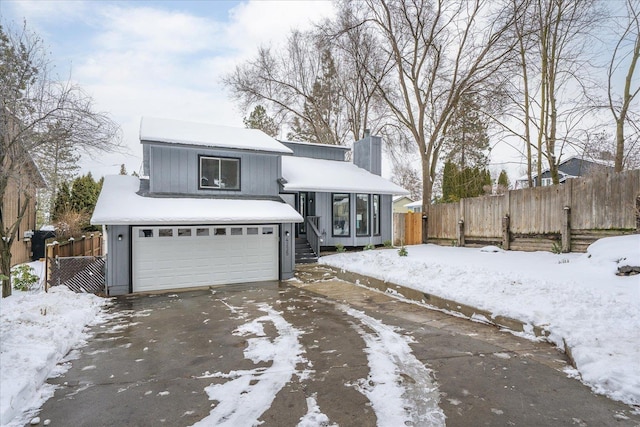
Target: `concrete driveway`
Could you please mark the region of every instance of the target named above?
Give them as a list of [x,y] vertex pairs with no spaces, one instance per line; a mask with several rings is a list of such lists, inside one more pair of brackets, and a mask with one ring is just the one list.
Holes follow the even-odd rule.
[[[263,282],[157,295],[137,295],[117,299],[112,309],[115,317],[107,323],[94,328],[94,337],[79,353],[66,374],[49,382],[60,386],[54,395],[43,407],[39,416],[54,426],[124,426],[191,425],[200,421],[205,425],[224,424],[225,418],[213,423],[207,418],[220,401],[210,399],[205,389],[212,384],[224,384],[249,372],[274,368],[277,359],[266,363],[249,360],[245,352],[252,341],[237,330],[272,309],[285,320],[289,328],[300,332],[298,338],[304,362],[298,361],[295,375],[269,399],[266,410],[257,417],[266,426],[295,426],[306,416],[307,425],[370,426],[378,425],[375,407],[358,386],[370,373],[362,332],[369,327],[344,309],[343,301],[386,325],[398,327],[397,333],[412,338],[413,355],[432,370],[439,390],[439,404],[445,415],[447,426],[547,426],[640,426],[640,415],[631,413],[629,407],[594,394],[578,381],[567,376],[565,357],[547,344],[531,342],[497,330],[493,327],[471,322],[400,301],[330,277],[300,282]],[[275,340],[283,334],[276,322],[264,325],[263,334]],[[310,417],[310,397],[322,412]],[[253,376],[246,388],[259,381]],[[417,421],[406,425],[428,425]]]

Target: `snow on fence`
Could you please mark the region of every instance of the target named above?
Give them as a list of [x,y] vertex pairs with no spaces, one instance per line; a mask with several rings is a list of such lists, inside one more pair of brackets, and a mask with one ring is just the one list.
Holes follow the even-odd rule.
[[[584,252],[589,244],[602,237],[640,232],[640,169],[588,178],[570,179],[561,185],[514,190],[498,196],[487,196],[463,199],[456,203],[436,204],[430,207],[428,219],[428,242],[444,245],[471,246],[499,245],[506,249],[531,251],[560,249],[565,252]],[[396,228],[397,233],[409,234],[405,214],[395,214],[394,222],[404,226],[404,232]],[[421,235],[421,222],[417,234]],[[415,226],[411,233],[416,234]]]

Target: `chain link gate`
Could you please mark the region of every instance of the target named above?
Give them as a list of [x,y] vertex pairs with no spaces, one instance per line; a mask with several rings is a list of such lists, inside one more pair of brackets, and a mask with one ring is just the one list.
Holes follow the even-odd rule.
[[48,281],[48,286],[55,286],[64,285],[75,292],[84,293],[105,293],[105,258],[98,256],[78,256],[76,257],[62,257],[48,258],[49,269],[50,277]]

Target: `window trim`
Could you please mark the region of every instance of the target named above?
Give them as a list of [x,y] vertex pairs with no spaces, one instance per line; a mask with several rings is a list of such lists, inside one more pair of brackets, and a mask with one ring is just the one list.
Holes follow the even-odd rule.
[[[241,191],[241,158],[237,157],[216,156],[212,155],[207,155],[199,154],[198,157],[198,174],[197,178],[198,182],[198,189],[201,190],[228,191]],[[212,159],[220,161],[219,173],[221,173],[222,168],[221,166],[222,164],[221,160],[233,160],[237,162],[238,173],[237,182],[237,188],[233,188],[211,187],[202,185],[202,159]]]
[[[351,193],[331,193],[331,231],[332,237],[347,238],[351,237],[351,233],[352,227],[350,226],[351,218]],[[341,196],[345,195],[347,196],[348,204],[348,217],[349,225],[347,234],[335,234],[334,222],[335,216],[335,204],[334,197],[337,195]]]
[[[371,222],[371,207],[372,199],[371,194],[365,193],[357,193],[355,196],[356,201],[355,208],[356,221],[356,225],[355,229],[356,237],[368,237],[372,235]],[[367,228],[367,232],[362,234],[358,233],[357,221],[358,221],[357,217],[358,213],[358,198],[361,196],[366,196],[367,217],[366,220]]]
[[[372,204],[372,212],[371,210],[372,219],[371,223],[372,227],[372,236],[381,236],[381,231],[382,225],[380,216],[381,212],[381,204],[382,198],[380,194],[373,194],[371,202]],[[377,212],[376,212],[374,200],[377,198]],[[374,214],[376,214],[375,217],[378,221],[374,221]],[[376,223],[377,225],[377,233],[376,230]]]

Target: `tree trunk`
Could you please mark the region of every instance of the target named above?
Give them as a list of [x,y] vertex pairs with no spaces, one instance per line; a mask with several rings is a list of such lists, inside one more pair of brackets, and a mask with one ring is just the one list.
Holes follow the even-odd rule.
[[0,275],[7,277],[2,280],[2,297],[4,298],[10,296],[12,292],[11,275],[11,257],[10,246],[3,242],[0,245]]

